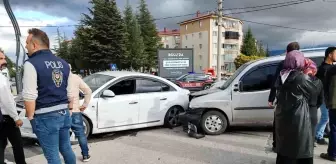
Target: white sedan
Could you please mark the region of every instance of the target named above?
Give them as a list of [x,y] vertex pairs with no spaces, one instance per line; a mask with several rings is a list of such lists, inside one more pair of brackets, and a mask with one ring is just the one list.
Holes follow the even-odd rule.
[[[168,127],[173,127],[178,125],[178,115],[188,108],[190,91],[181,88],[166,79],[148,74],[134,72],[108,71],[93,74],[84,78],[84,80],[92,90],[92,98],[88,107],[83,113],[84,119],[85,131],[86,135],[101,133],[118,131],[164,125]],[[32,132],[31,126],[25,115],[25,111],[19,96],[17,99],[17,108],[19,115],[23,120],[24,124],[21,128],[22,137],[37,138]]]

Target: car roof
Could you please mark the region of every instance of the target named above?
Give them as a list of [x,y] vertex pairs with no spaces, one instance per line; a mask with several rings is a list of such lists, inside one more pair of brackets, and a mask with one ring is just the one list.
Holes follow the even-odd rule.
[[100,72],[96,73],[99,74],[111,76],[116,77],[131,76],[139,76],[154,77],[158,77],[150,74],[149,74],[137,72],[125,71],[102,71],[104,72]]
[[[324,57],[325,49],[328,47],[322,47],[324,48],[319,48],[303,49],[299,51],[303,52],[304,56],[307,57]],[[285,54],[280,54],[282,55],[273,56],[261,59],[256,60],[255,59],[254,64],[258,64],[268,62],[283,60],[285,59]]]

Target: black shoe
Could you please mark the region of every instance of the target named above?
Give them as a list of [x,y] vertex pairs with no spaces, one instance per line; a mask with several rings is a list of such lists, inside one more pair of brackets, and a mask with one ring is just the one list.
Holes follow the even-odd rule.
[[318,139],[316,140],[317,144],[322,145],[328,145],[328,143],[323,137],[322,139]]
[[91,159],[90,155],[86,156],[83,156],[83,162],[87,162],[90,161],[90,157]]
[[326,153],[321,153],[320,156],[321,158],[327,160],[332,161],[336,161],[336,158],[330,156]]

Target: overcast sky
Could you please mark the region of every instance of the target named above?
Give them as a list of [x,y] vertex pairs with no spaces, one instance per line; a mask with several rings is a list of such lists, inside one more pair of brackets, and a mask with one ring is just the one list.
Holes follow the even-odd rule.
[[[244,22],[244,31],[250,26],[256,38],[264,43],[269,45],[270,49],[284,49],[287,43],[294,41],[299,41],[302,46],[313,46],[325,44],[336,44],[336,17],[335,0],[314,0],[316,1],[261,11],[236,14],[232,14],[231,16],[245,20],[268,24],[304,29],[326,31],[330,31],[329,33],[323,32],[315,32],[287,29]],[[19,25],[23,26],[46,25],[68,25],[77,24],[81,16],[81,13],[87,13],[87,8],[90,7],[89,0],[10,0],[13,10],[18,20]],[[216,0],[147,0],[147,3],[154,18],[158,18],[182,15],[194,13],[198,10],[202,12],[216,9],[217,5]],[[256,6],[293,1],[298,0],[224,0],[224,8],[229,9]],[[0,27],[0,46],[13,58],[12,54],[15,54],[15,38],[13,28],[4,27]],[[158,28],[163,30],[163,27],[172,28],[179,28],[177,23],[186,19],[190,18],[190,16],[160,20],[156,21]],[[11,24],[6,12],[0,0],[0,25],[6,26]],[[57,28],[41,28],[48,33],[51,39],[52,45],[56,45],[55,40]],[[74,27],[62,27],[58,29],[68,37],[72,37],[73,33]],[[22,37],[21,41],[24,45],[27,34],[28,27],[21,27]],[[259,8],[251,8],[243,10],[226,10],[225,14],[254,10]],[[118,7],[123,11],[126,0],[117,0]],[[130,4],[136,9],[139,2],[138,0],[129,0]]]

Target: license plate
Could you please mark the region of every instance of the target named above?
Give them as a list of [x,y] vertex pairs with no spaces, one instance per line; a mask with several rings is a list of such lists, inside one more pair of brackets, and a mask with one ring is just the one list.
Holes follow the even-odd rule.
[[201,87],[202,85],[202,83],[183,83],[182,86],[185,87]]

